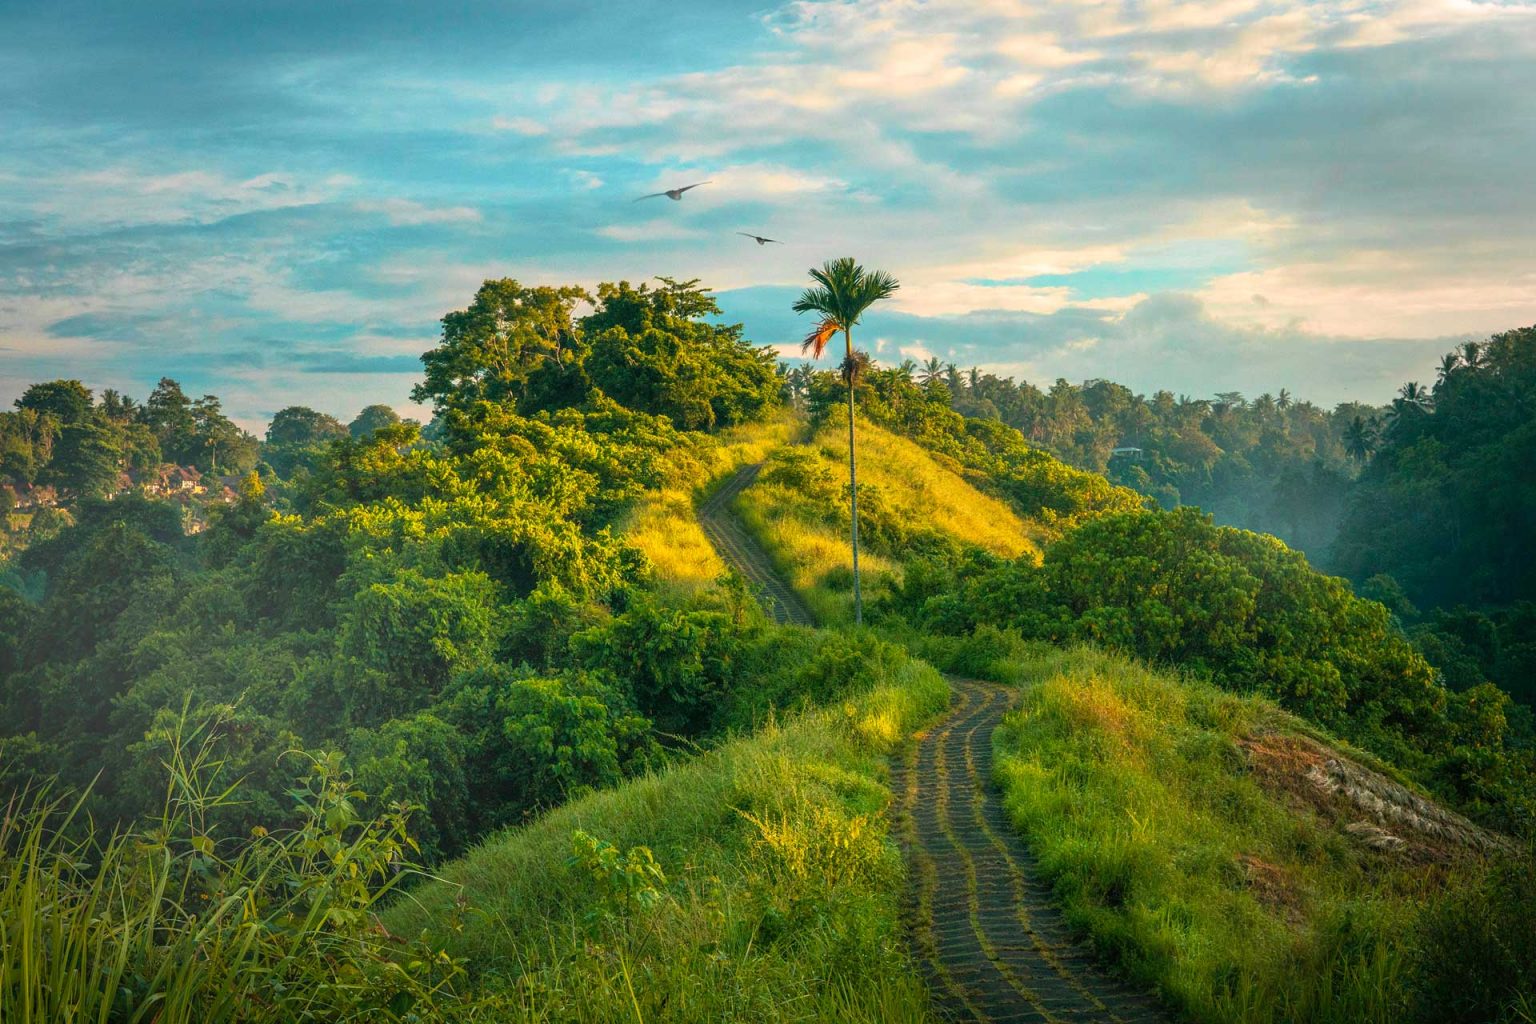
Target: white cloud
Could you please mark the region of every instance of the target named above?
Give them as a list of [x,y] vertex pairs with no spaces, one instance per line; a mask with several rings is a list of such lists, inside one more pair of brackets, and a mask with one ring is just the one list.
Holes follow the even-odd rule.
[[437,224],[472,223],[482,220],[482,215],[477,209],[467,206],[431,207],[418,202],[401,198],[388,198],[381,200],[366,200],[355,203],[353,207],[360,212],[383,214],[392,225],[401,226]]

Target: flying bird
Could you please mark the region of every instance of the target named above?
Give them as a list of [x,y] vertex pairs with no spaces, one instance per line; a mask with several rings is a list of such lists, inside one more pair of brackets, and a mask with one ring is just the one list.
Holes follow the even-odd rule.
[[771,243],[774,244],[785,244],[781,241],[745,232],[738,231],[737,234],[754,239],[759,246]]
[[674,201],[680,201],[684,193],[701,185],[710,183],[710,181],[704,181],[677,188],[655,193],[636,198],[633,202],[638,202],[646,199],[664,196]]

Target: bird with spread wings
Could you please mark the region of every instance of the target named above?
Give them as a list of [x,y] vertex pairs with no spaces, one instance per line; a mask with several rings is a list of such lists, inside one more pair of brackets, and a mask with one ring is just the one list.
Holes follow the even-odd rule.
[[746,237],[754,239],[759,246],[767,244],[785,244],[781,241],[738,230],[737,234]]
[[642,196],[633,201],[637,202],[651,198],[655,198],[664,196],[674,201],[680,201],[684,193],[701,185],[711,183],[707,180],[705,181]]

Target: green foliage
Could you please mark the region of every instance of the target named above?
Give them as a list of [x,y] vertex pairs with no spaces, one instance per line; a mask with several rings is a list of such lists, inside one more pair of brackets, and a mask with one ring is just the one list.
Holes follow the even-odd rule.
[[364,407],[347,426],[348,433],[354,438],[366,439],[372,436],[376,431],[395,426],[401,422],[401,418],[390,406],[382,404],[374,404]]
[[603,284],[599,287],[596,311],[581,322],[591,348],[584,367],[592,385],[624,406],[666,416],[683,429],[716,429],[758,419],[777,401],[779,389],[772,352],[743,343],[741,325],[719,325],[703,319],[721,314],[713,296],[694,281],[680,282],[662,277],[660,287]]
[[266,443],[270,445],[309,444],[337,439],[348,435],[347,429],[334,417],[303,406],[289,406],[277,412],[270,423],[266,435]]
[[[500,820],[513,821],[537,809],[551,807],[590,790],[610,786],[652,764],[658,756],[648,720],[627,709],[622,701],[598,682],[577,674],[561,678],[517,677],[502,671],[469,676],[443,710],[471,739],[471,788]],[[499,801],[483,800],[488,792],[502,795]]]
[[[881,813],[889,798],[881,781],[891,749],[946,706],[949,688],[930,668],[905,660],[864,679],[837,707],[782,717],[759,733],[563,806],[525,826],[495,837],[441,870],[445,879],[393,904],[383,921],[394,934],[421,934],[478,967],[479,998],[496,1001],[504,1021],[670,1020],[690,1024],[742,1021],[914,1024],[928,1019],[926,995],[908,959],[898,916],[903,877]],[[631,894],[647,889],[658,895],[643,909]]]
[[[1395,1022],[1409,1017],[1419,905],[1453,872],[1476,873],[1472,857],[1431,870],[1409,858],[1374,852],[1346,830],[1357,814],[1338,815],[1307,796],[1306,761],[1292,755],[1310,749],[1310,731],[1263,700],[1224,693],[1211,686],[1153,672],[1118,656],[1081,650],[1041,652],[1021,665],[1022,699],[999,735],[997,773],[1009,815],[1027,838],[1071,923],[1089,933],[1097,949],[1180,1008],[1191,1020],[1215,1022]],[[1257,760],[1255,746],[1283,755],[1271,762]]]
[[1439,1024],[1519,1024],[1530,1021],[1536,1005],[1536,967],[1528,952],[1536,946],[1536,875],[1529,855],[1504,859],[1470,878],[1457,879],[1434,899],[1427,914],[1417,955],[1414,990],[1419,1020]]
[[78,424],[89,418],[94,402],[93,392],[77,380],[58,380],[50,382],[33,384],[15,402],[16,408],[51,416],[66,427]]
[[1496,335],[1485,344],[1471,344],[1448,359],[1432,392],[1396,401],[1379,447],[1352,494],[1333,557],[1335,567],[1359,581],[1380,573],[1390,574],[1419,607],[1503,604],[1536,599],[1536,569],[1528,558],[1513,557],[1536,528],[1536,425],[1529,412],[1536,397],[1536,326]]
[[[666,418],[683,430],[715,429],[759,418],[779,400],[772,353],[742,342],[740,325],[724,326],[706,320],[720,312],[711,294],[694,281],[680,282],[662,277],[660,287],[601,284],[595,299],[580,288],[526,288],[511,279],[486,282],[469,308],[444,317],[442,344],[425,354],[426,380],[413,391],[414,400],[434,402],[451,433],[463,439],[480,435],[487,412],[476,407],[482,402],[527,413],[585,408],[603,412],[615,402],[626,409]],[[572,316],[577,301],[593,301],[595,311],[577,323]]]
[[468,308],[444,316],[442,344],[423,355],[426,379],[412,390],[412,401],[433,403],[439,411],[468,408],[478,401],[498,402],[527,398],[532,372],[547,362],[558,374],[570,370],[577,356],[578,341],[571,317],[576,303],[590,298],[581,287],[526,287],[511,278],[485,282]]
[[1076,529],[1047,549],[1043,565],[983,559],[916,566],[891,601],[921,627],[963,634],[982,624],[1018,629],[1025,638],[1062,642],[1092,641],[1213,679],[1229,689],[1269,696],[1285,707],[1413,771],[1483,819],[1504,827],[1530,828],[1531,801],[1523,794],[1534,767],[1529,753],[1513,745],[1506,717],[1507,698],[1491,687],[1451,693],[1398,629],[1384,606],[1355,597],[1344,581],[1313,572],[1303,557],[1272,538],[1223,527],[1193,509],[1103,516]]
[[746,683],[756,667],[748,647],[753,639],[750,626],[742,628],[726,612],[674,609],[643,600],[608,624],[576,636],[573,646],[588,666],[619,679],[637,705],[665,734],[696,735],[709,726],[724,695]]
[[650,909],[663,900],[663,887],[667,885],[666,875],[647,846],[637,845],[622,853],[612,844],[578,829],[572,833],[572,855],[567,865],[586,875],[599,891],[600,897],[586,915],[589,924]]
[[43,790],[14,796],[0,827],[0,1018],[24,1024],[83,1019],[131,1022],[278,1022],[359,1019],[426,1022],[465,1019],[474,1007],[453,993],[463,968],[436,949],[394,937],[376,926],[375,908],[414,870],[402,811],[367,820],[358,810],[364,797],[330,759],[313,758],[292,793],[296,826],[242,837],[221,836],[210,823],[214,811],[231,796],[208,732],[178,733],[160,814],[142,827],[111,833],[86,828],[82,836],[67,827],[81,815],[81,804]]

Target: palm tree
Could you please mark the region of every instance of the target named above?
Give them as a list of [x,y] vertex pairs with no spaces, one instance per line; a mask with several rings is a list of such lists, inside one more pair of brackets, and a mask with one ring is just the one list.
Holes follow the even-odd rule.
[[944,372],[944,363],[935,356],[928,359],[923,365],[921,373],[921,380],[924,385],[930,386],[943,380]]
[[1289,410],[1294,403],[1291,395],[1287,388],[1281,388],[1276,403],[1276,407],[1282,412]]
[[1376,448],[1379,439],[1376,425],[1357,414],[1346,427],[1342,436],[1346,453],[1360,463],[1364,463]]
[[1443,355],[1438,370],[1438,380],[1442,384],[1451,378],[1461,366],[1461,358],[1455,351]]
[[852,258],[846,257],[826,262],[822,268],[808,271],[817,285],[805,290],[792,307],[796,313],[814,312],[821,318],[804,340],[802,349],[819,358],[834,335],[840,331],[844,334],[846,351],[843,368],[848,394],[851,533],[855,619],[856,624],[862,623],[862,603],[858,559],[858,527],[854,403],[854,389],[857,377],[869,360],[857,358],[851,340],[851,329],[872,304],[892,295],[899,287],[897,279],[881,270],[867,271]]

